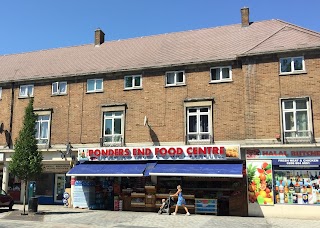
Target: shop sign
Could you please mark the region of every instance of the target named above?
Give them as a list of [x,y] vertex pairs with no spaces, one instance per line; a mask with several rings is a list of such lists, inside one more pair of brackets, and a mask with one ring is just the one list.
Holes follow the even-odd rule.
[[286,166],[319,166],[320,164],[320,160],[318,159],[277,159],[273,160],[273,165]]
[[69,171],[70,170],[70,166],[65,164],[44,164],[43,167],[43,171],[47,173],[65,173]]
[[247,149],[246,152],[246,158],[249,159],[270,159],[275,158],[273,159],[284,158],[291,158],[312,157],[320,157],[320,148],[291,148],[285,149],[287,148],[277,149],[270,149],[266,148],[268,149]]
[[90,161],[123,160],[213,160],[236,159],[240,159],[240,154],[239,145],[224,145],[206,146],[200,145],[202,146],[191,146],[169,147],[170,146],[163,147],[159,146],[155,147],[115,147],[93,148],[83,148],[78,150],[78,161]]
[[0,162],[4,162],[4,153],[0,153]]

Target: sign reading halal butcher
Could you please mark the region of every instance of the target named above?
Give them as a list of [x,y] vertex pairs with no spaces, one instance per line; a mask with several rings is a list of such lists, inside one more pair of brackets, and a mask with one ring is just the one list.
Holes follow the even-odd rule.
[[221,160],[229,158],[240,159],[240,149],[239,145],[230,145],[224,146],[217,145],[213,146],[191,146],[169,147],[160,147],[162,146],[155,147],[114,147],[92,148],[84,148],[78,150],[78,161],[95,161],[118,160],[183,160],[187,159],[196,160]]
[[247,149],[246,152],[246,158],[249,159],[254,159],[279,158],[290,158],[311,157],[319,157],[320,155],[320,148],[292,148],[287,149],[283,148],[285,149]]

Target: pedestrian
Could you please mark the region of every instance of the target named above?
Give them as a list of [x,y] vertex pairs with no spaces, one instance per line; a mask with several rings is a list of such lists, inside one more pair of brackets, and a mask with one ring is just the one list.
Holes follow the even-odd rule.
[[180,206],[181,206],[185,209],[187,217],[188,216],[190,216],[190,214],[186,206],[185,207],[186,203],[186,202],[184,198],[182,193],[182,189],[180,185],[178,185],[177,188],[177,192],[174,194],[169,196],[171,197],[178,196],[178,200],[175,208],[175,212],[171,214],[176,215],[177,213],[179,205]]

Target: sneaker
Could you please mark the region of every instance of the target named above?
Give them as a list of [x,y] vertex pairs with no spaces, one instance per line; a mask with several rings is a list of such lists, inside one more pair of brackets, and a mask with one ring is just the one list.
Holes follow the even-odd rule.
[[172,215],[176,215],[176,212],[173,212]]
[[190,213],[188,212],[187,211],[186,216],[190,216]]

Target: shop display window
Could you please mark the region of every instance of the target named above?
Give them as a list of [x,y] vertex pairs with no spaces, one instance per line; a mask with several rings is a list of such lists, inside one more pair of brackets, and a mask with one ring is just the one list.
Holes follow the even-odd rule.
[[320,204],[320,191],[319,187],[320,181],[320,170],[274,170],[275,200],[276,203],[283,204]]
[[55,177],[53,173],[42,173],[36,180],[36,195],[47,196],[53,196],[54,183],[54,179]]

